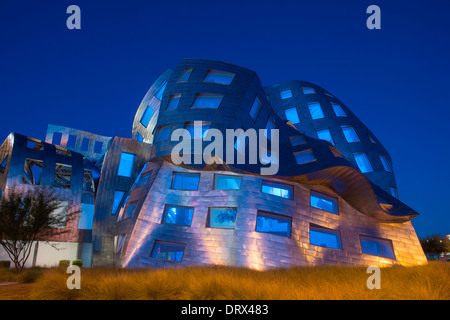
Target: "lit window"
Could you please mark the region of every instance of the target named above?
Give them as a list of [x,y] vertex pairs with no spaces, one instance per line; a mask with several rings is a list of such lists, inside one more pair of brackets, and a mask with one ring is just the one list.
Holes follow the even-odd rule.
[[168,224],[180,225],[185,226],[189,226],[191,225],[194,209],[191,207],[174,206],[170,205],[166,205],[164,213],[163,222],[163,223]]
[[318,226],[310,224],[310,243],[318,246],[337,249],[341,249],[341,245],[340,234],[338,231]]
[[308,87],[303,87],[302,90],[304,94],[314,94],[316,93],[314,88]]
[[316,192],[312,190],[311,189],[310,200],[310,205],[313,207],[330,212],[336,214],[338,214],[338,201],[336,198]]
[[61,144],[62,134],[63,133],[55,132],[53,133],[52,144],[56,145],[60,145]]
[[193,69],[185,69],[184,72],[180,78],[179,78],[177,82],[184,82],[188,81]]
[[390,240],[385,239],[381,239],[364,236],[360,236],[361,245],[363,253],[372,255],[379,256],[391,259],[395,259],[392,243]]
[[264,134],[270,141],[271,139],[271,134],[272,134],[271,130],[276,128],[274,121],[270,118],[269,118],[266,124],[265,131],[264,130]]
[[135,212],[137,206],[137,202],[132,202],[127,206],[124,219],[132,218]]
[[290,237],[291,229],[291,217],[285,216],[258,211],[257,216],[256,231],[265,233],[269,233],[286,237]]
[[181,94],[177,94],[175,95],[171,95],[169,101],[167,108],[167,110],[172,110],[177,109],[179,103],[181,98]]
[[141,175],[137,183],[136,184],[136,188],[142,187],[142,186],[146,185],[148,181],[151,176],[152,171],[150,171],[146,173],[142,175]]
[[[42,173],[43,167],[43,161],[41,160],[27,159],[25,161],[24,170],[22,178],[22,181],[24,184],[39,185],[41,184]],[[4,162],[6,165],[7,158],[5,158]],[[3,162],[2,164],[2,169],[3,167]]]
[[214,228],[227,228],[231,229],[235,227],[236,214],[237,210],[236,208],[224,207],[209,207],[209,217],[207,227]]
[[55,170],[55,175],[53,185],[55,187],[66,189],[70,188],[71,177],[72,171],[72,167],[71,165],[59,164],[57,162]]
[[289,121],[293,124],[297,124],[300,123],[300,120],[296,106],[292,108],[286,109],[284,110],[286,118]]
[[329,141],[332,145],[336,145],[335,144],[330,131],[329,129],[325,129],[321,130],[317,130],[317,134],[319,139]]
[[152,117],[154,113],[154,110],[149,106],[147,106],[140,120],[140,122],[144,127],[148,127],[149,122]]
[[206,137],[211,124],[212,123],[208,122],[197,121],[197,123],[201,123],[201,125],[197,127],[198,132],[195,131],[196,126],[195,128],[194,122],[186,122],[186,124],[185,129],[189,131],[191,139],[192,138],[204,138]]
[[67,148],[75,148],[76,144],[77,137],[78,136],[74,135],[69,134],[68,141],[66,147]]
[[185,248],[185,244],[170,242],[156,240],[153,250],[152,249],[151,257],[157,259],[170,261],[181,262],[184,252]]
[[308,149],[306,150],[294,153],[294,154],[297,164],[304,164],[310,162],[317,160],[316,159],[312,151],[312,149]]
[[124,191],[116,190],[114,193],[114,197],[112,210],[112,214],[114,215],[116,214],[121,202],[123,197],[125,193]]
[[292,96],[292,92],[289,88],[288,90],[281,91],[280,93],[281,99],[285,99],[293,97]]
[[156,142],[164,141],[169,139],[171,130],[170,126],[161,126],[163,127],[159,127]]
[[345,126],[341,126],[342,130],[347,141],[349,143],[359,142],[360,140],[356,132],[352,126],[344,125]]
[[86,138],[83,138],[81,148],[82,151],[88,151],[90,143],[90,139]]
[[391,195],[396,198],[398,199],[398,191],[396,187],[389,186],[391,187],[389,187],[390,189]]
[[345,113],[340,105],[335,103],[331,103],[332,106],[336,116],[339,117],[347,117],[346,113]]
[[167,80],[160,88],[156,93],[155,96],[158,100],[162,100],[162,97],[166,87],[167,83]]
[[314,120],[316,119],[320,119],[325,117],[322,109],[320,103],[316,102],[312,103],[308,103],[308,107],[312,118]]
[[240,132],[236,138],[236,140],[234,146],[235,149],[242,154],[245,154],[245,150],[247,145],[248,140],[246,138],[248,137],[243,128],[241,132],[240,130]]
[[240,189],[242,178],[238,176],[224,175],[216,174],[215,176],[214,185],[214,189],[217,190],[236,190]]
[[386,155],[381,155],[379,156],[385,171],[390,172],[392,173],[392,169],[389,161]]
[[203,81],[206,82],[212,82],[221,84],[228,85],[231,83],[235,76],[235,74],[222,71],[210,70]]
[[85,229],[92,230],[92,228],[94,212],[95,204],[81,203],[80,210],[80,215],[78,223],[78,229]]
[[120,254],[123,248],[124,243],[126,235],[125,234],[121,234],[119,235],[114,237],[115,243],[115,253]]
[[135,159],[135,155],[133,154],[123,152],[121,155],[120,163],[119,164],[118,175],[121,176],[127,177],[131,177]]
[[290,142],[292,146],[295,146],[307,143],[307,142],[304,136],[302,135],[298,135],[300,136],[290,136]]
[[249,113],[254,122],[255,121],[258,115],[262,105],[262,103],[258,96],[256,96],[254,100],[251,108]]
[[223,95],[216,95],[198,94],[192,106],[192,108],[204,108],[215,109],[219,108],[223,98]]
[[373,172],[373,169],[368,158],[366,153],[355,153],[354,156],[357,164],[359,168],[362,173],[371,172]]
[[8,159],[8,157],[7,154],[1,163],[0,166],[0,172],[3,173],[6,168],[7,161]]
[[140,142],[143,142],[144,139],[142,135],[138,132],[136,132],[136,140]]
[[99,141],[95,141],[94,148],[94,152],[98,154],[102,153],[103,146],[103,142]]
[[173,176],[172,185],[172,189],[187,190],[196,191],[198,188],[200,178],[200,174],[196,173],[186,173],[174,172]]
[[270,194],[280,197],[290,199],[294,198],[293,197],[293,186],[286,185],[267,181],[263,181],[262,184],[262,188],[261,190],[263,193]]

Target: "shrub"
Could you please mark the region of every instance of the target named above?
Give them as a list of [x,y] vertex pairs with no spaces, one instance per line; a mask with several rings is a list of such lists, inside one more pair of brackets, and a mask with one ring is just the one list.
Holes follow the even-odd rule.
[[12,262],[8,261],[0,261],[0,268],[4,268],[9,269],[10,267],[10,263]]
[[70,264],[70,260],[60,260],[59,262],[59,266],[62,267],[68,267]]
[[82,260],[74,260],[72,261],[72,265],[73,265],[81,267],[83,266]]

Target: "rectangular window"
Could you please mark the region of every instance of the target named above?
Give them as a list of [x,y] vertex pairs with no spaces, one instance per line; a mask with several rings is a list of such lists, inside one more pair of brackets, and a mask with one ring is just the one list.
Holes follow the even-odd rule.
[[316,161],[316,159],[312,151],[312,149],[308,149],[303,151],[293,153],[296,160],[297,164],[303,164],[308,163],[314,161]]
[[300,120],[296,106],[292,108],[286,109],[284,110],[286,118],[286,120],[290,121],[293,125],[300,123]]
[[216,174],[214,178],[214,189],[217,190],[239,190],[241,185],[242,177],[238,176],[224,175]]
[[336,116],[339,117],[347,117],[346,113],[345,113],[340,105],[335,103],[331,103],[332,106]]
[[392,173],[392,169],[389,161],[386,155],[379,155],[381,161],[385,171],[390,172]]
[[[41,160],[27,159],[25,161],[24,170],[22,180],[23,184],[40,185],[41,183],[42,174],[43,166],[43,161]],[[6,163],[7,157],[6,157],[4,162]]]
[[371,172],[373,172],[373,169],[368,158],[366,153],[356,153],[355,152],[354,157],[359,168],[362,173]]
[[215,109],[219,108],[220,105],[224,96],[222,95],[214,95],[202,94],[198,94],[192,106],[192,108],[202,108]]
[[177,109],[179,103],[181,98],[181,94],[177,94],[175,95],[171,95],[169,99],[169,104],[168,102],[167,110],[172,110]]
[[313,207],[330,212],[336,214],[338,214],[338,199],[330,196],[319,193],[315,191],[311,190],[310,197],[310,205]]
[[90,141],[91,140],[87,138],[83,138],[81,146],[81,150],[84,151],[88,151],[89,149]]
[[221,84],[228,85],[231,83],[235,76],[235,74],[222,71],[213,70],[209,70],[203,82],[212,82]]
[[162,126],[158,128],[158,132],[156,140],[156,142],[164,141],[169,139],[170,137],[171,128],[168,124],[167,126]]
[[291,229],[291,218],[287,216],[283,216],[281,215],[268,213],[266,212],[258,211],[257,216],[256,231],[265,233],[269,233],[286,237],[290,237]]
[[60,201],[58,206],[54,211],[50,213],[50,216],[53,223],[52,223],[48,225],[52,228],[65,228],[66,226],[66,220],[69,206],[69,202],[67,201]]
[[209,207],[209,214],[207,227],[214,228],[223,228],[232,229],[235,227],[235,223],[237,210],[236,208],[226,207]]
[[182,75],[178,80],[177,82],[186,82],[188,81],[193,70],[194,69],[185,69]]
[[174,172],[173,174],[172,185],[171,189],[187,190],[194,191],[198,190],[198,187],[200,178],[200,174],[196,173],[188,173]]
[[152,171],[150,171],[143,174],[141,175],[137,183],[136,184],[136,188],[142,187],[142,186],[146,185],[150,177],[151,177]]
[[152,249],[151,257],[157,259],[170,261],[181,262],[184,252],[185,248],[185,244],[170,242],[156,240],[153,250]]
[[165,90],[167,84],[167,80],[160,88],[156,93],[155,96],[157,99],[161,101],[162,99],[163,94]]
[[303,94],[314,94],[316,93],[314,88],[308,87],[302,87]]
[[308,103],[308,107],[312,118],[313,120],[318,119],[324,118],[325,117],[322,109],[320,103],[316,102],[312,102],[314,103]]
[[78,136],[69,134],[68,138],[68,142],[67,143],[66,148],[75,148],[76,144],[77,137]]
[[250,138],[245,132],[244,129],[240,129],[243,131],[240,131],[240,132],[236,138],[235,145],[234,143],[234,148],[240,153],[245,155],[245,152],[247,144]]
[[120,254],[123,248],[124,243],[126,235],[127,234],[121,234],[119,235],[114,237],[115,243],[115,253]]
[[296,146],[301,145],[307,143],[307,142],[304,136],[302,135],[298,135],[300,136],[290,136],[290,142],[292,146]]
[[141,117],[140,122],[143,126],[147,128],[150,120],[152,117],[154,113],[154,110],[149,106],[147,106],[142,116]]
[[341,126],[343,133],[348,143],[351,143],[360,142],[360,140],[355,130],[352,126],[346,125],[342,125],[344,126]]
[[101,154],[102,152],[103,146],[103,142],[99,141],[95,141],[94,148],[94,153]]
[[318,246],[337,249],[342,249],[341,244],[341,240],[339,231],[334,230],[322,227],[316,225],[310,224],[310,243]]
[[144,139],[142,135],[138,132],[136,132],[136,140],[140,142],[143,142]]
[[135,155],[130,153],[122,152],[118,171],[118,175],[121,176],[127,177],[131,177],[135,159]]
[[124,191],[116,190],[114,194],[114,197],[112,211],[112,215],[114,215],[116,214],[119,207],[121,203],[123,197],[125,193]]
[[56,145],[60,145],[61,144],[62,134],[63,133],[55,132],[53,133],[52,144]]
[[389,186],[391,187],[389,187],[390,189],[391,195],[396,198],[398,199],[398,191],[396,187]]
[[290,199],[294,198],[293,197],[293,186],[286,185],[267,181],[263,181],[262,183],[262,187],[261,192],[268,194],[271,194],[280,197]]
[[129,203],[126,209],[125,215],[124,219],[132,218],[135,212],[137,206],[137,202],[132,202],[130,203]]
[[276,128],[274,121],[270,118],[269,118],[266,124],[265,131],[264,130],[264,134],[270,141],[271,139],[271,134],[272,134],[271,130]]
[[256,119],[262,106],[262,103],[258,96],[256,96],[254,100],[251,108],[249,113],[254,122]]
[[360,237],[361,245],[363,253],[392,259],[396,259],[391,241],[386,239],[379,239],[361,235]]
[[163,223],[168,224],[180,225],[185,226],[189,226],[191,225],[194,209],[195,208],[190,207],[174,206],[170,205],[166,205],[165,207],[163,219]]
[[292,96],[292,92],[289,88],[288,90],[281,91],[280,93],[281,99],[285,99],[293,97]]
[[335,145],[334,141],[332,137],[331,132],[329,129],[324,129],[322,130],[317,130],[317,134],[319,139],[328,141],[333,145]]
[[186,122],[185,127],[185,129],[189,131],[191,138],[205,138],[207,134],[211,124],[211,122],[197,121],[196,122],[197,124],[201,124],[201,125],[197,127],[197,133],[195,130],[195,122]]
[[55,175],[54,179],[53,186],[58,188],[69,189],[70,187],[72,170],[72,166],[71,165],[59,164],[57,162],[55,169]]

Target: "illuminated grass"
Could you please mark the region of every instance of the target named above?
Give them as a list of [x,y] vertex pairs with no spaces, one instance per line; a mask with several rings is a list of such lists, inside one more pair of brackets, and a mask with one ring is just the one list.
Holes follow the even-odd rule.
[[179,299],[218,300],[222,299],[237,300],[292,300],[315,299],[434,299],[450,300],[450,263],[430,263],[426,266],[408,267],[394,267],[381,269],[381,290],[369,290],[366,286],[367,279],[370,275],[366,273],[366,268],[330,267],[301,267],[260,272],[243,268],[223,267],[194,267],[152,270],[96,269],[81,269],[81,290],[70,290],[65,287],[68,276],[63,269],[51,269],[44,273],[32,287],[31,299],[99,299],[103,300],[140,299]]

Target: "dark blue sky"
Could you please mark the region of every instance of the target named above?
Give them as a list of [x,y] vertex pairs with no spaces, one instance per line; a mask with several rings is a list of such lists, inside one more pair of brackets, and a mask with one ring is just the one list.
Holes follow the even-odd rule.
[[[245,0],[210,1],[88,1],[82,0],[36,1],[0,0],[0,140],[13,131],[44,140],[47,123],[72,127],[103,135],[130,137],[132,122],[139,103],[154,80],[167,68],[173,68],[184,58],[206,58],[229,62],[257,71],[264,86],[287,80],[306,80],[322,86],[342,100],[374,133],[389,151],[392,158],[401,200],[421,214],[413,223],[419,236],[437,233],[450,233],[449,143],[450,75],[450,2],[442,0],[418,1],[322,1]],[[366,9],[371,3],[381,7],[381,30],[367,30],[366,25]],[[74,3],[81,8],[81,30],[69,30],[66,26],[66,8]]]

